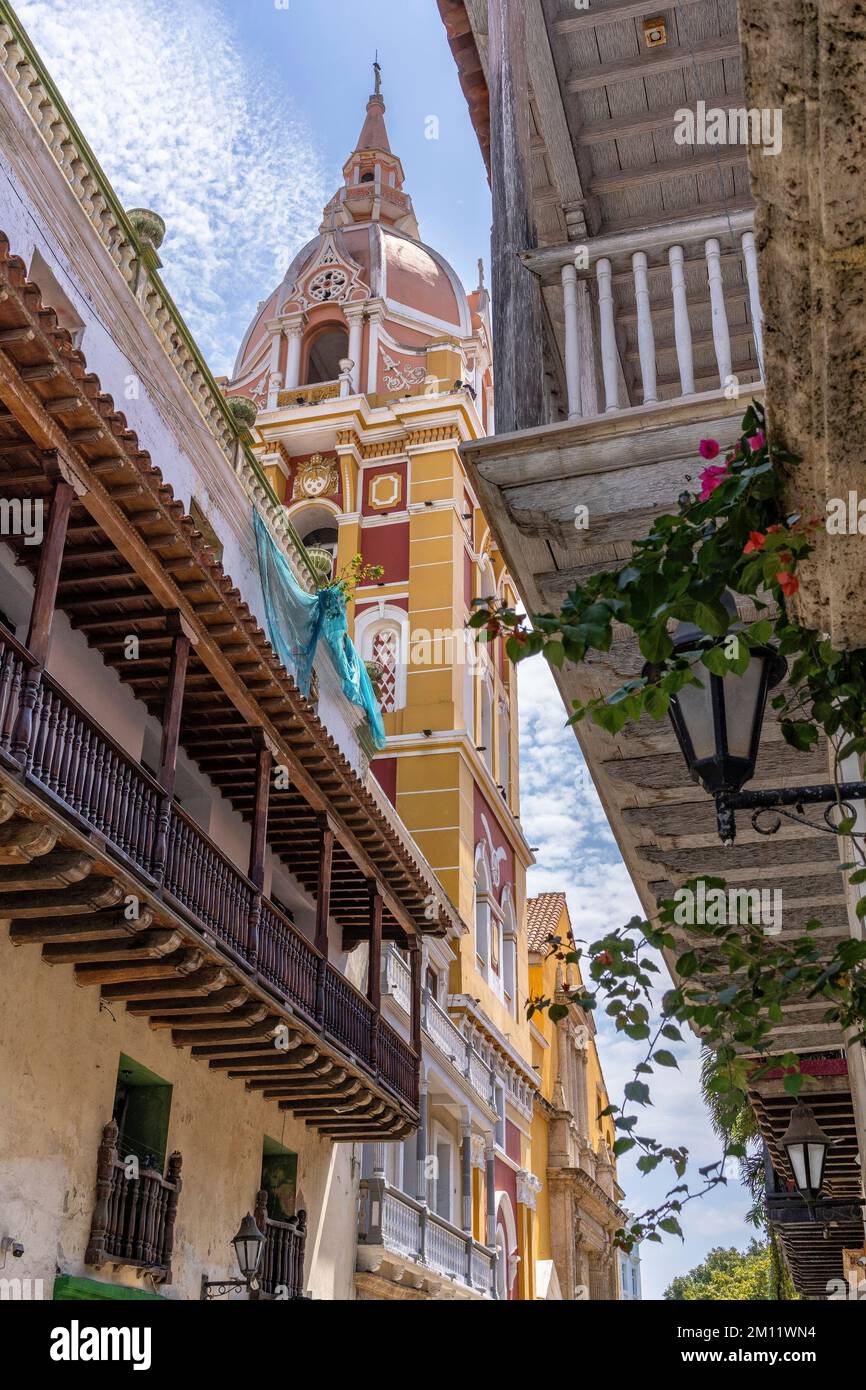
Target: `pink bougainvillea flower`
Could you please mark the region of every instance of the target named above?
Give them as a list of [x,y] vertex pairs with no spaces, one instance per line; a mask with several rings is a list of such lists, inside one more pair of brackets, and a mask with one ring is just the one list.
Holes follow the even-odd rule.
[[714,459],[720,453],[720,446],[716,440],[710,439],[704,439],[700,441],[699,450],[701,457],[708,461]]
[[702,502],[708,500],[712,493],[723,481],[727,473],[727,465],[711,465],[700,474],[700,480],[702,487],[700,498]]
[[799,588],[799,581],[796,576],[787,571],[780,571],[776,577],[778,583],[786,597],[791,597],[796,594]]
[[753,453],[757,453],[765,444],[765,434],[763,430],[758,430],[755,434],[747,439],[747,443],[750,449]]
[[765,544],[766,538],[764,534],[752,530],[749,534],[749,539],[744,547],[743,554],[750,554],[763,548]]

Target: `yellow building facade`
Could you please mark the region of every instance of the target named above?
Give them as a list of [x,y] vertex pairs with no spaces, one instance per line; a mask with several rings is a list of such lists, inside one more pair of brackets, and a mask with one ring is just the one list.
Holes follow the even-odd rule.
[[532,1169],[541,1183],[533,1231],[532,1260],[536,1273],[536,1298],[615,1299],[620,1296],[617,1255],[611,1238],[625,1222],[613,1153],[615,1130],[612,1118],[603,1114],[610,1101],[599,1057],[593,1016],[569,1001],[568,994],[583,985],[579,966],[557,959],[556,939],[567,949],[573,933],[564,893],[544,893],[528,900],[527,927],[530,996],[568,1004],[568,1015],[554,1023],[545,1010],[534,1014],[531,1024],[533,1064],[540,1081],[532,1129]]
[[[526,872],[533,858],[519,819],[516,675],[500,646],[479,644],[466,628],[475,600],[517,598],[461,460],[461,446],[494,431],[489,300],[479,264],[479,286],[469,295],[439,253],[422,242],[399,160],[390,149],[378,76],[360,136],[344,168],[344,183],[325,209],[319,235],[297,254],[280,286],[264,301],[242,345],[228,393],[252,400],[258,409],[254,438],[266,475],[325,581],[356,576],[347,586],[348,629],[374,683],[385,725],[383,746],[371,748],[370,787],[407,828],[459,912],[463,930],[424,948],[425,1067],[421,1127],[416,1140],[365,1155],[365,1181],[392,1201],[403,1230],[422,1228],[432,1212],[439,1242],[462,1235],[496,1252],[496,1296],[527,1299],[536,1297],[537,1200],[543,1178],[533,1157],[533,1118],[539,1086],[533,1032],[524,1008],[531,989],[526,922]],[[406,1296],[407,1271],[367,1252],[358,1279],[362,1297]],[[389,947],[384,984],[399,999],[405,965]],[[385,1250],[385,1237],[365,1231],[368,1245]]]

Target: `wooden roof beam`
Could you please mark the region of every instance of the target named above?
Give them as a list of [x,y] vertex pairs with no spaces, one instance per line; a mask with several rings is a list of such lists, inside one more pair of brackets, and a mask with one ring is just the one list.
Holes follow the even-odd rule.
[[649,50],[639,59],[627,61],[621,59],[575,73],[567,80],[566,89],[573,94],[691,67],[692,63],[709,63],[740,56],[739,38],[735,35],[727,38],[713,38],[692,46]]
[[[571,16],[562,17],[554,21],[555,32],[565,34],[593,29],[609,24],[646,16],[653,17],[671,8],[671,0],[609,0],[606,4],[592,4],[590,8]],[[678,8],[703,2],[703,0],[677,0]]]

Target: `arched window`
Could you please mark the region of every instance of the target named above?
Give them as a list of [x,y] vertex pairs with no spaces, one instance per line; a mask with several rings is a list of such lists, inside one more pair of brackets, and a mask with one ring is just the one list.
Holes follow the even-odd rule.
[[493,719],[493,688],[489,673],[485,673],[482,680],[481,689],[481,726],[479,743],[483,753],[484,760],[489,770],[493,773],[494,761],[493,740],[494,736]]
[[486,853],[483,845],[479,845],[476,851],[475,862],[475,934],[476,960],[480,971],[486,978],[490,961],[491,887],[490,876]]
[[[327,552],[331,558],[331,574],[332,576],[338,548],[338,526],[335,512],[323,504],[302,507],[290,516],[293,527],[309,552]],[[312,558],[316,560],[315,553]]]
[[382,604],[363,611],[355,620],[355,643],[364,661],[375,663],[375,683],[383,713],[390,713],[404,707],[406,703],[408,613],[394,605]]
[[470,740],[475,741],[475,676],[478,658],[476,642],[472,633],[468,631],[464,634],[465,649],[464,656],[463,697],[464,713],[464,725]]
[[506,801],[510,798],[510,780],[511,770],[510,747],[510,719],[506,703],[501,699],[498,706],[499,744],[499,764],[498,768],[499,784],[503,788]]
[[336,381],[340,373],[340,361],[348,358],[348,331],[339,325],[329,324],[312,337],[307,347],[307,368],[305,385]]
[[502,979],[503,999],[509,1011],[514,1017],[518,1017],[517,980],[517,927],[510,885],[504,890],[502,905],[503,913],[502,930],[503,940],[502,955],[503,959],[502,970]]

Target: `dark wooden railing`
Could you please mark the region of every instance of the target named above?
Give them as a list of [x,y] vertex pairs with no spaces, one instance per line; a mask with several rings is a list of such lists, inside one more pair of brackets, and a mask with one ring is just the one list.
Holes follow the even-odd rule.
[[[256,887],[185,813],[173,805],[168,813],[164,863],[159,848],[161,814],[165,825],[165,795],[158,782],[135,761],[45,672],[39,681],[25,748],[21,746],[23,696],[35,670],[31,656],[0,623],[0,752],[17,760],[29,776],[151,878],[161,879],[162,887],[191,918],[239,958],[279,998],[290,1003],[374,1071],[409,1105],[418,1108],[418,1062],[413,1051],[381,1017],[373,1030],[374,1011],[368,1000],[345,979]],[[320,1018],[316,1011],[318,974],[325,964]]]
[[359,1057],[369,1057],[371,1053],[371,1034],[374,1011],[368,1000],[353,987],[345,977],[335,972],[330,972],[326,975],[324,997],[324,1024],[326,1031]]
[[247,956],[250,913],[256,892],[254,885],[222,853],[189,816],[173,806],[169,822],[167,859],[163,881],[166,888],[216,936],[243,956]]
[[274,1299],[289,1300],[304,1297],[304,1270],[307,1214],[303,1210],[285,1222],[270,1219],[267,1214],[267,1191],[261,1190],[257,1195],[254,1217],[257,1225],[266,1238],[259,1273],[259,1282],[262,1293]]
[[165,1178],[158,1170],[141,1166],[136,1157],[126,1159],[117,1149],[118,1127],[113,1119],[105,1126],[97,1164],[96,1199],[85,1263],[99,1268],[106,1263],[132,1266],[152,1272],[163,1282],[170,1282],[175,1223],[181,1185],[181,1154],[171,1154]]
[[259,927],[259,949],[258,964],[260,975],[312,1018],[315,1013],[317,973],[320,957],[314,946],[299,934],[291,922],[268,900],[263,900]]

